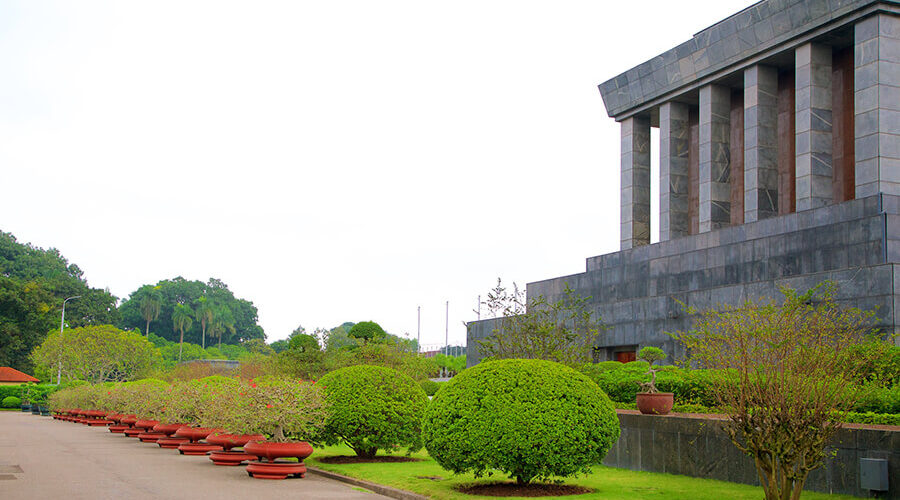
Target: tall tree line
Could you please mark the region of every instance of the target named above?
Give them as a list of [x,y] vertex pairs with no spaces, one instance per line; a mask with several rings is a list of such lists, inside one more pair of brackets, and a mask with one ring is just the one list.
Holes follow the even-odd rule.
[[[265,339],[265,333],[258,323],[258,311],[251,301],[235,297],[223,281],[211,277],[207,282],[187,280],[180,276],[170,280],[163,280],[154,285],[144,285],[130,295],[119,307],[120,327],[124,329],[139,329],[146,335],[148,331],[173,342],[188,342],[204,346],[216,343],[237,344],[253,339]],[[184,317],[190,317],[191,321],[186,321]]]

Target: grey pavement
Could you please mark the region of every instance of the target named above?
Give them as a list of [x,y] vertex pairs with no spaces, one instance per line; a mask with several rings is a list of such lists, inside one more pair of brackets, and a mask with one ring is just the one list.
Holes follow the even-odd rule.
[[313,474],[307,474],[305,478],[275,481],[251,479],[242,467],[214,466],[206,456],[182,456],[175,450],[164,450],[155,445],[111,433],[104,427],[90,427],[20,412],[4,412],[0,413],[0,499],[50,498],[87,499],[229,499],[276,498],[329,499],[355,499],[372,500],[389,498]]

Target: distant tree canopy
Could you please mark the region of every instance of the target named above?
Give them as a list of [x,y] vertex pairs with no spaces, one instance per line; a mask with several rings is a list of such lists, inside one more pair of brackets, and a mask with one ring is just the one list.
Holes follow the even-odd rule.
[[[144,285],[132,293],[119,307],[121,319],[119,324],[122,329],[146,329],[148,316],[142,310],[142,304],[147,304],[150,297],[159,297],[159,314],[149,322],[149,330],[154,334],[171,341],[178,342],[181,334],[173,321],[173,313],[177,304],[191,307],[195,313],[194,321],[184,329],[184,341],[205,346],[220,340],[222,344],[238,344],[254,339],[265,339],[265,333],[258,323],[258,311],[251,301],[236,298],[223,281],[213,278],[206,282],[190,281],[179,276],[170,280],[163,280],[154,285]],[[202,311],[210,312],[206,317]]]
[[66,323],[69,328],[113,323],[120,321],[116,307],[117,298],[107,291],[89,287],[80,268],[75,263],[70,264],[55,248],[46,250],[32,245],[19,243],[12,234],[0,231],[0,365],[9,366],[30,373],[34,369],[29,357],[33,348],[44,340],[48,331],[54,327],[58,328],[62,304],[66,297],[81,296],[66,303]]

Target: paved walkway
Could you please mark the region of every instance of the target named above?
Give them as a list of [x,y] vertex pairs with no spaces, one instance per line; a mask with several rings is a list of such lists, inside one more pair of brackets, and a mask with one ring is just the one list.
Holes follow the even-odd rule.
[[305,478],[269,481],[250,478],[242,467],[214,466],[206,456],[182,456],[175,450],[164,450],[155,445],[108,432],[106,428],[85,426],[20,412],[0,411],[0,498],[19,499],[42,498],[91,499],[246,499],[251,498],[353,499],[374,500],[387,498],[343,483],[308,473]]

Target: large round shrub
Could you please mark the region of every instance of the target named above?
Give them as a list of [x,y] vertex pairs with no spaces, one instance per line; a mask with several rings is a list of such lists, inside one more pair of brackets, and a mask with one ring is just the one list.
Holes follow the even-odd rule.
[[403,446],[413,451],[421,448],[421,425],[428,399],[421,387],[411,378],[391,368],[365,365],[359,365],[339,369],[324,376],[316,383],[324,389],[326,404],[329,408],[321,438],[328,445],[344,442],[352,448],[359,457],[374,457],[378,449],[392,450]]
[[491,470],[499,470],[517,479],[520,483],[557,476],[563,477],[587,471],[591,465],[599,464],[619,435],[619,424],[612,402],[600,388],[586,376],[558,363],[540,360],[509,359],[484,362],[462,372],[444,385],[429,405],[423,426],[423,441],[430,455],[444,468],[457,473],[472,472],[478,477]]

